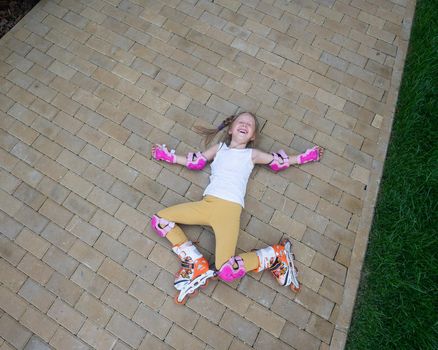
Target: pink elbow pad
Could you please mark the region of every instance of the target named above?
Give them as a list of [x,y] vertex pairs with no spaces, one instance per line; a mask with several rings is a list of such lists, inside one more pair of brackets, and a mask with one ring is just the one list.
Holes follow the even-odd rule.
[[226,263],[225,262],[217,273],[218,278],[226,282],[231,282],[236,279],[243,277],[246,273],[246,271],[243,260],[241,257],[238,256],[230,258]]
[[298,164],[304,164],[310,162],[319,161],[320,157],[320,153],[319,148],[320,147],[316,146],[312,148],[307,150],[302,154],[298,155],[297,158]]
[[281,171],[286,169],[288,168],[290,164],[288,155],[286,154],[284,150],[280,150],[276,153],[272,153],[273,157],[274,157],[272,161],[268,164],[271,169],[275,172]]
[[162,145],[157,147],[152,153],[152,157],[157,160],[161,160],[171,164],[174,164],[176,161],[175,151],[174,150],[170,150],[170,152],[167,148],[165,144]]
[[207,158],[200,152],[195,152],[197,153],[190,152],[187,156],[186,167],[191,170],[201,170],[206,166],[207,162]]

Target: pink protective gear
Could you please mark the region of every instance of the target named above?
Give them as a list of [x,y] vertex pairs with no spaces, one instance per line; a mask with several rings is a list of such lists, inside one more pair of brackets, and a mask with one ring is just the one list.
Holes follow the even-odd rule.
[[151,226],[154,231],[161,237],[165,237],[169,231],[173,229],[175,227],[175,223],[159,217],[160,216],[154,215],[153,214],[151,221]]
[[187,156],[186,167],[191,170],[201,170],[206,166],[207,162],[207,158],[200,152],[195,152],[197,153],[190,152]]
[[280,150],[276,153],[272,153],[273,157],[273,160],[268,164],[271,169],[275,172],[278,172],[287,169],[290,165],[289,158],[287,154],[286,154],[284,150]]
[[315,146],[314,148],[308,149],[303,153],[297,156],[298,165],[299,164],[304,164],[310,162],[319,161],[320,157],[320,150],[318,146]]
[[231,282],[236,279],[243,277],[246,273],[246,268],[245,270],[244,262],[242,258],[238,256],[230,258],[226,263],[224,263],[217,273],[218,278],[226,282]]
[[157,160],[161,160],[171,164],[174,164],[176,161],[175,150],[168,150],[165,144],[161,145],[157,145],[157,146],[152,153],[152,157]]

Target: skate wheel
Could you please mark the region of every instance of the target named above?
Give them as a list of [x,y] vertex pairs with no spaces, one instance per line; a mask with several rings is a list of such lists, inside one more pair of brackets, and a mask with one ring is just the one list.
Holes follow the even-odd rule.
[[290,289],[295,293],[299,293],[300,289],[301,289],[301,285],[298,286],[300,287],[296,287],[293,283],[290,285]]
[[196,289],[195,291],[189,294],[189,297],[196,297],[199,293],[199,289]]
[[209,283],[209,279],[207,279],[204,284],[199,287],[202,289],[206,289],[207,288]]
[[181,301],[178,300],[178,295],[179,297],[178,293],[176,296],[175,294],[174,301],[175,303],[179,305],[184,305],[187,301],[188,297],[187,296]]

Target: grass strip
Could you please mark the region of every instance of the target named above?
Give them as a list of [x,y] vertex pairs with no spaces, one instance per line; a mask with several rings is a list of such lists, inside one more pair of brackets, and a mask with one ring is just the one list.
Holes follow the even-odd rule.
[[351,327],[349,332],[346,349],[438,349],[438,212],[438,25],[438,0],[418,0],[401,87],[372,227]]

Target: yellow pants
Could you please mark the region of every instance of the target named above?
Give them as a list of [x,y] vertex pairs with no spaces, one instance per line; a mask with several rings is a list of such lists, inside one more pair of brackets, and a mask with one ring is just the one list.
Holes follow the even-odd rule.
[[[202,201],[179,204],[162,210],[157,213],[158,216],[172,222],[190,225],[203,225],[212,227],[215,235],[216,244],[215,253],[215,265],[218,270],[226,261],[235,255],[240,225],[240,217],[242,208],[239,204],[212,196],[205,196]],[[174,246],[189,241],[187,237],[179,226],[175,225],[173,229],[167,233],[166,237]],[[244,262],[247,271],[253,270],[258,268],[259,264],[258,258],[255,252],[249,252],[240,255]]]

